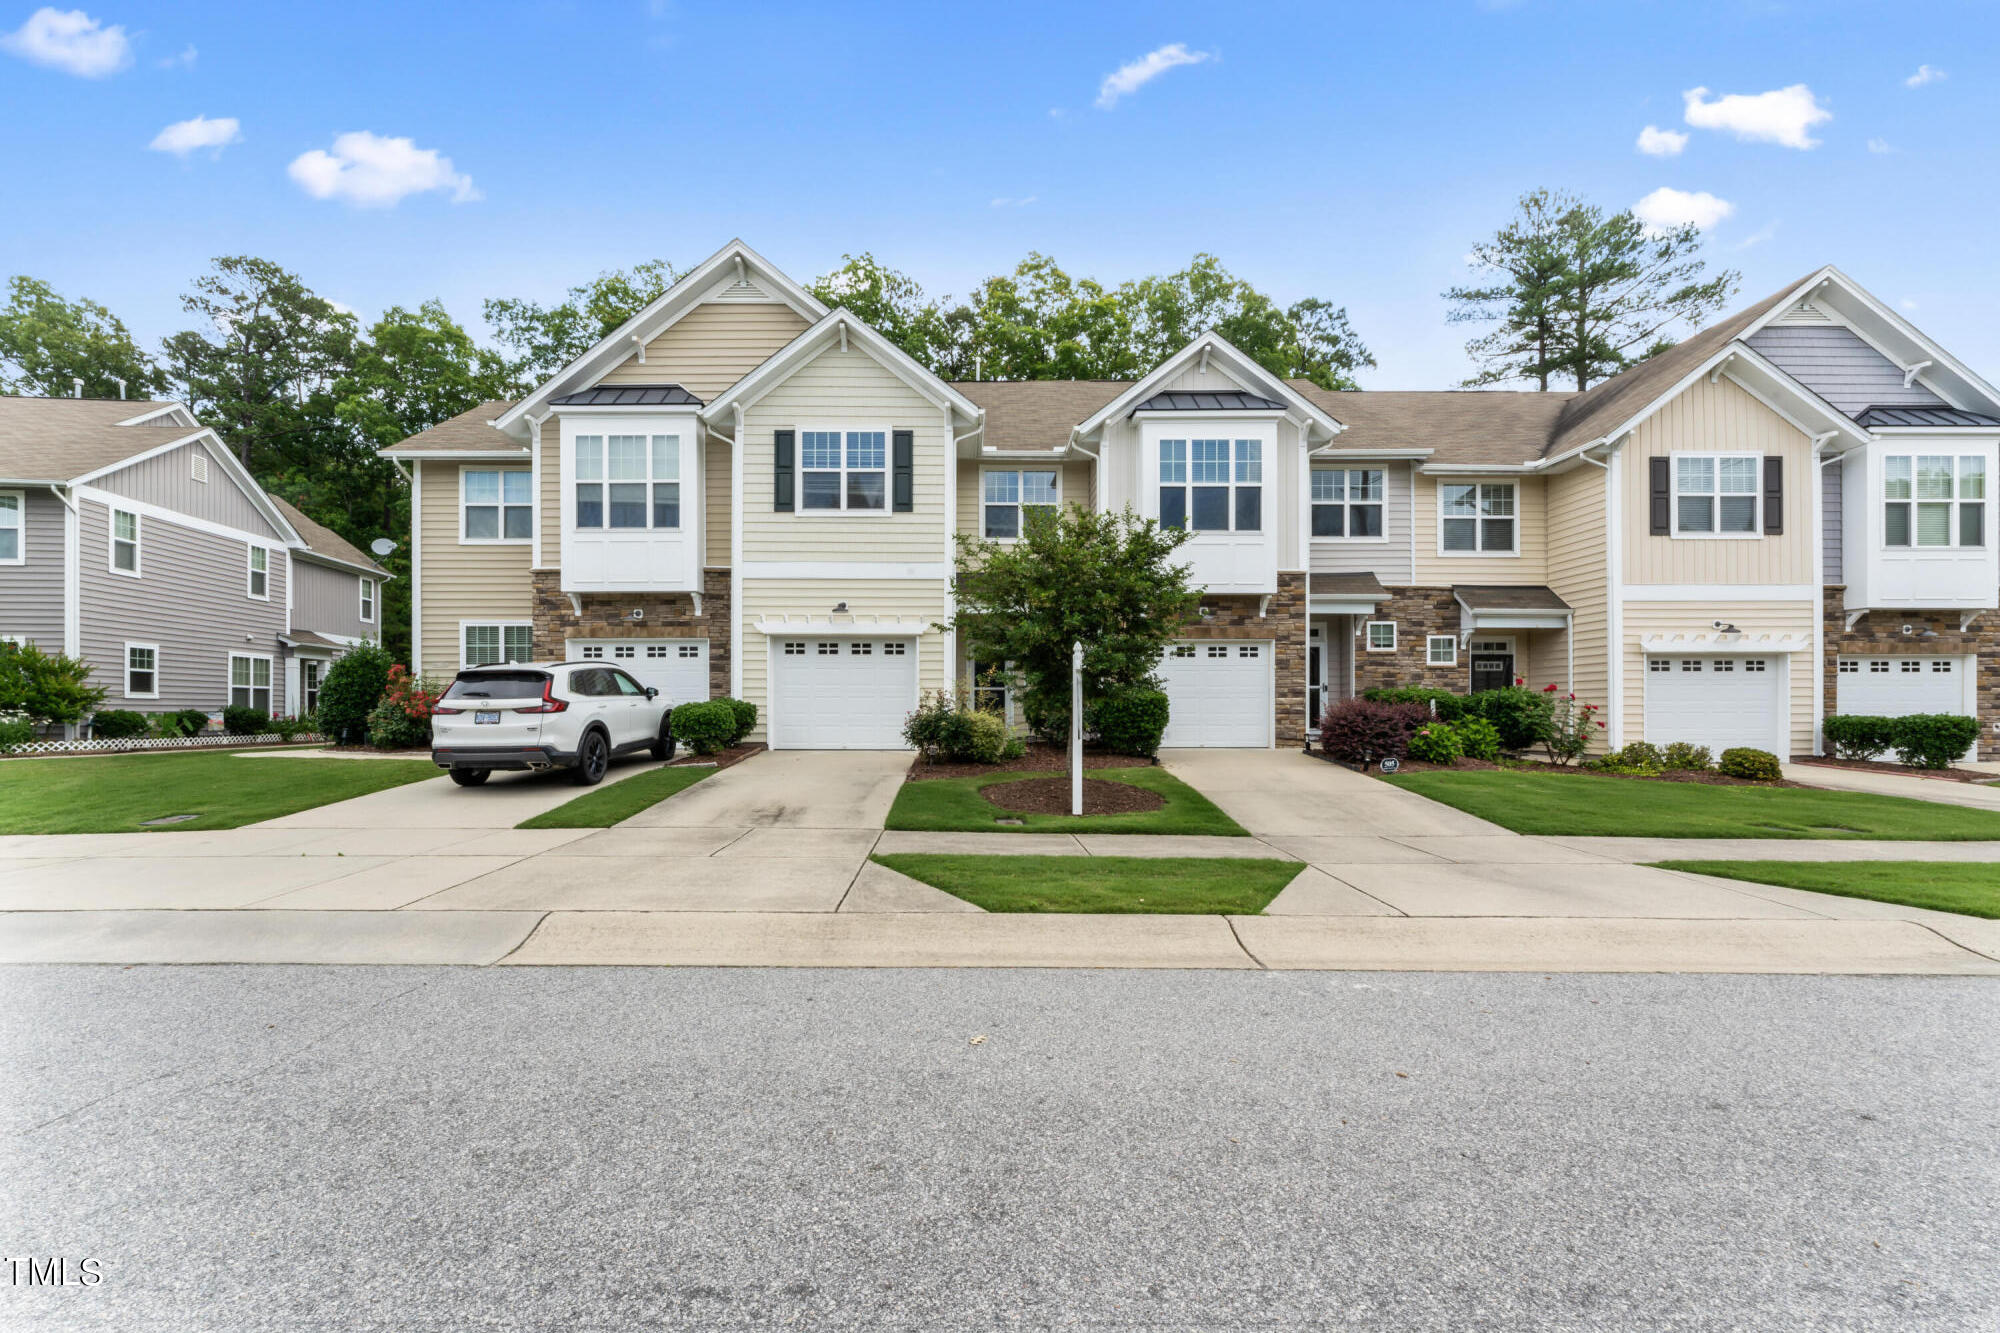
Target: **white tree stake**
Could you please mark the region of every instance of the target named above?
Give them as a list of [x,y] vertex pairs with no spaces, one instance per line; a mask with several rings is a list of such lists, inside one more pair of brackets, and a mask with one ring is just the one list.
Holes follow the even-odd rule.
[[1080,640],[1073,642],[1071,719],[1070,734],[1072,804],[1072,815],[1081,816],[1083,812],[1083,763],[1082,746],[1083,670],[1084,650]]

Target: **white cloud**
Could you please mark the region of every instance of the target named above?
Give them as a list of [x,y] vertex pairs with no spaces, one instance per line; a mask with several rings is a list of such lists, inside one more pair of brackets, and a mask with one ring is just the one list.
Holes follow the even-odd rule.
[[1662,186],[1632,205],[1632,213],[1650,228],[1663,231],[1690,224],[1705,230],[1734,213],[1734,205],[1707,192],[1688,192]]
[[1039,199],[1035,194],[1023,197],[995,197],[990,202],[990,206],[994,208],[1016,208],[1034,204]]
[[1100,109],[1109,109],[1123,97],[1135,92],[1147,83],[1174,67],[1204,63],[1214,58],[1213,53],[1198,51],[1190,52],[1183,43],[1172,43],[1157,49],[1136,60],[1127,63],[1105,77],[1101,84],[1096,104]]
[[1916,312],[1919,308],[1918,302],[1913,299],[1907,298],[1903,298],[1899,303],[1904,310],[1911,312]]
[[1819,143],[1808,134],[1812,127],[1832,119],[1832,113],[1821,105],[1806,84],[1799,84],[1755,95],[1731,94],[1709,100],[1708,88],[1691,89],[1684,93],[1686,124],[1699,128],[1727,131],[1744,141],[1770,142],[1797,149],[1810,149]]
[[131,46],[122,25],[105,26],[80,10],[62,11],[46,6],[34,12],[20,29],[0,36],[0,48],[32,62],[85,78],[101,78],[120,71],[132,64]]
[[193,118],[172,124],[163,129],[149,144],[150,149],[174,154],[183,157],[199,149],[214,149],[218,154],[224,146],[241,140],[240,123],[236,118],[226,117],[211,119],[198,115]]
[[1684,150],[1690,138],[1688,134],[1670,130],[1664,130],[1649,124],[1640,133],[1636,142],[1637,149],[1644,154],[1655,156],[1676,156]]
[[1896,151],[1892,145],[1885,139],[1878,137],[1874,137],[1867,140],[1866,146],[1868,151],[1873,154],[1889,154]]
[[454,203],[473,202],[482,197],[469,176],[456,172],[450,159],[433,149],[418,149],[409,137],[388,138],[364,131],[343,133],[334,139],[331,152],[315,149],[300,155],[290,164],[287,174],[313,197],[323,199],[337,198],[359,207],[391,207],[410,194],[448,190]]
[[1945,71],[1926,64],[1921,64],[1915,73],[1904,80],[1905,86],[1913,89],[1944,80],[1949,76]]
[[193,44],[189,44],[178,54],[160,59],[156,64],[161,69],[181,68],[194,68],[198,58],[198,50]]

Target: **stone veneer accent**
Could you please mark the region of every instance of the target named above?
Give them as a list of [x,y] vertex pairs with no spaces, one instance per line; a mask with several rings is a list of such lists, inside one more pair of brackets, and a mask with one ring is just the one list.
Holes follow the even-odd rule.
[[[536,657],[556,661],[565,656],[565,641],[573,637],[591,639],[705,637],[709,640],[710,697],[726,697],[730,688],[730,578],[728,569],[705,569],[701,615],[695,615],[692,596],[687,593],[579,593],[582,615],[573,610],[569,595],[562,591],[560,570],[533,571],[533,640]],[[629,620],[630,610],[644,609],[643,621]]]
[[1274,676],[1274,732],[1279,746],[1294,747],[1302,745],[1306,724],[1306,652],[1307,576],[1302,571],[1278,574],[1278,591],[1269,598],[1263,615],[1259,616],[1259,605],[1264,599],[1254,595],[1204,595],[1201,604],[1209,608],[1209,617],[1192,620],[1178,637],[1190,640],[1273,640],[1275,644]]
[[[1354,650],[1356,695],[1371,689],[1420,686],[1464,693],[1468,687],[1468,671],[1462,650],[1457,656],[1456,666],[1435,668],[1427,663],[1426,638],[1436,634],[1458,634],[1460,630],[1460,607],[1449,587],[1402,587],[1391,590],[1391,596],[1379,605],[1375,614],[1361,619]],[[1397,624],[1397,646],[1393,652],[1368,651],[1365,623],[1390,619]]]
[[[1966,631],[1959,630],[1959,611],[1873,610],[1863,616],[1851,632],[1845,628],[1844,585],[1828,585],[1824,591],[1824,645],[1822,679],[1824,710],[1829,716],[1837,712],[1837,659],[1842,653],[1951,656],[1978,655],[1976,691],[1977,711],[1981,726],[1978,753],[1981,759],[2000,759],[2000,736],[1994,732],[1994,723],[2000,720],[2000,613],[1981,612]],[[1936,637],[1919,639],[1900,633],[1904,624],[1935,631]]]

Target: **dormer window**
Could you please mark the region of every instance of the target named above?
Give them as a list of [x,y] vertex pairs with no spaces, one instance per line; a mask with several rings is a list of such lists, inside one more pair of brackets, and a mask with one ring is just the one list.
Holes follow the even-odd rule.
[[630,434],[626,435],[580,435],[575,438],[574,526],[578,529],[677,530],[680,526],[680,436]]
[[1205,438],[1159,440],[1160,472],[1160,525],[1164,528],[1190,528],[1196,532],[1261,532],[1262,440]]
[[1986,459],[1975,455],[1886,456],[1883,461],[1883,543],[1887,547],[1952,548],[1982,548],[1985,544],[1985,505]]

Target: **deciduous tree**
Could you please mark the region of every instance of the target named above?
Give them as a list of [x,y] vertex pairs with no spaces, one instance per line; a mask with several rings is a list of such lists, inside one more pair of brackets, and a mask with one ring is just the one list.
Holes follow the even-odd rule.
[[508,365],[516,389],[525,392],[577,358],[665,292],[677,281],[678,273],[669,261],[654,259],[623,269],[605,271],[589,282],[569,289],[564,300],[548,305],[520,298],[493,298],[483,304],[484,319],[494,328],[496,341],[514,353]]
[[107,308],[86,298],[71,302],[56,293],[48,283],[22,274],[9,279],[7,304],[0,311],[0,393],[71,397],[80,378],[83,397],[146,399],[166,391],[166,378],[154,361],[133,339],[124,323]]

